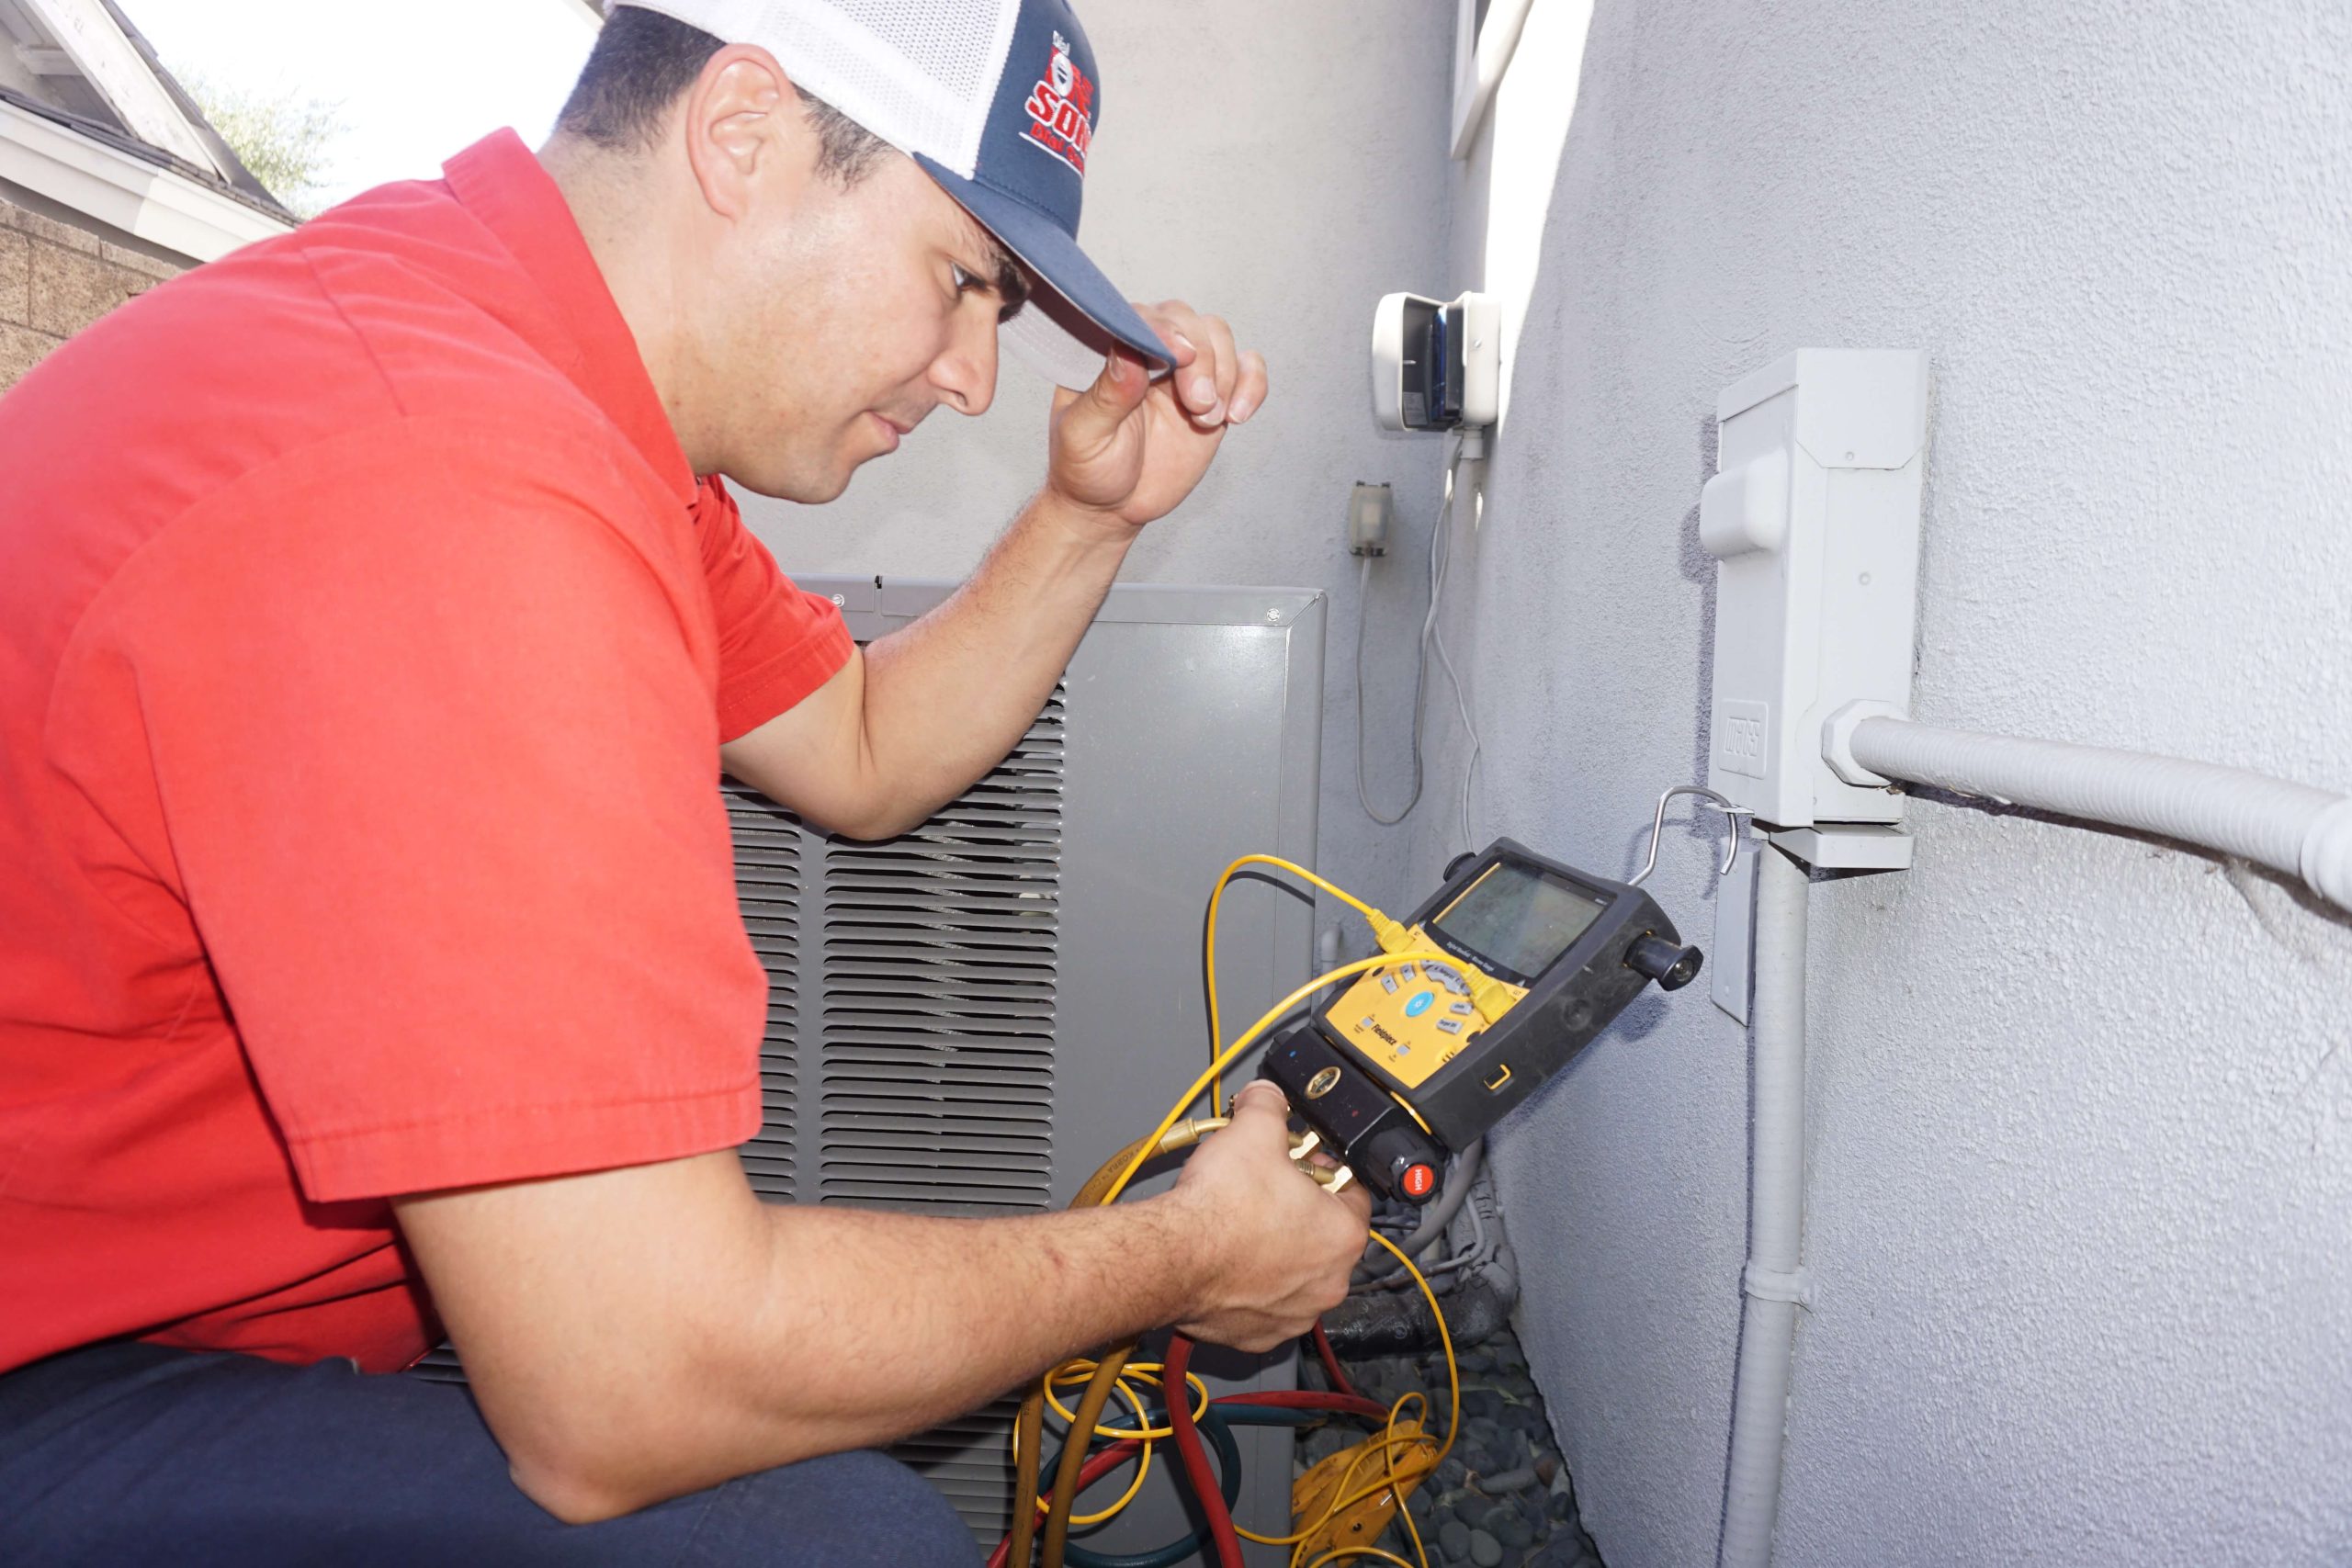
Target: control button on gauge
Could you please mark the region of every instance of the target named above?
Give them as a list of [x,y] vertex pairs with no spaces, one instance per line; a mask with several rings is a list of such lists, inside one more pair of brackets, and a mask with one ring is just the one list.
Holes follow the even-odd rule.
[[1400,965],[1396,971],[1397,976],[1408,982],[1419,981],[1420,976],[1416,963],[1408,962]]
[[1438,1021],[1436,1026],[1439,1030],[1450,1033],[1461,1033],[1464,1024],[1459,1019],[1448,1018]]
[[1475,1007],[1469,1001],[1456,1001],[1449,1005],[1449,1011],[1454,1015],[1468,1016],[1475,1013]]
[[1394,995],[1399,988],[1399,982],[1394,975],[1383,974],[1380,978],[1382,986],[1386,992]]
[[1421,991],[1409,999],[1403,1010],[1407,1018],[1418,1018],[1428,1011],[1435,1003],[1435,992]]

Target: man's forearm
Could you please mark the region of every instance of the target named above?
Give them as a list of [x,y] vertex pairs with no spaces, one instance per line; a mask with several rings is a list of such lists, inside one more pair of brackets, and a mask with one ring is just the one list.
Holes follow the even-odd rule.
[[1228,1126],[1193,1152],[1171,1191],[1104,1208],[981,1221],[763,1204],[732,1152],[395,1199],[400,1225],[467,1366],[476,1399],[527,1495],[567,1521],[605,1518],[741,1475],[821,1453],[890,1440],[975,1406],[1060,1359],[1164,1324],[1245,1351],[1272,1348],[1340,1300],[1363,1244],[1368,1201],[1355,1190],[1336,1198],[1299,1176],[1287,1150],[1284,1104],[1269,1087],[1238,1095]]
[[[778,1263],[757,1337],[802,1348],[801,1365],[745,1403],[781,1401],[796,1442],[810,1453],[896,1438],[976,1406],[1063,1359],[1175,1321],[1195,1306],[1201,1270],[1196,1247],[1172,1201],[1142,1201],[1121,1206],[996,1220],[953,1220],[820,1208],[775,1210]],[[823,1303],[868,1303],[851,1321],[829,1314]]]
[[740,1277],[750,1304],[722,1291],[689,1332],[667,1335],[673,1351],[631,1409],[608,1413],[617,1439],[606,1446],[588,1498],[540,1497],[569,1517],[605,1517],[780,1463],[895,1439],[975,1407],[1062,1359],[1176,1320],[1196,1306],[1202,1283],[1197,1247],[1174,1200],[1165,1198],[1100,1209],[980,1222],[816,1207],[765,1207],[760,1267]]
[[1009,752],[1040,711],[1112,584],[1135,533],[1125,525],[1061,502],[1048,491],[1031,502],[964,586],[932,613],[865,649],[864,722],[874,776],[887,795],[888,829],[902,831],[969,787]]

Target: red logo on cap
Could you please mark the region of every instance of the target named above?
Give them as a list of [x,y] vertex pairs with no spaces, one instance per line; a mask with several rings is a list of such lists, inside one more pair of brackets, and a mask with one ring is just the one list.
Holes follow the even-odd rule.
[[1409,1196],[1418,1198],[1426,1195],[1434,1185],[1434,1173],[1431,1167],[1424,1163],[1412,1165],[1405,1173],[1401,1185],[1405,1192]]
[[1088,151],[1091,141],[1094,85],[1078,66],[1066,39],[1056,31],[1046,73],[1033,88],[1024,107],[1031,122],[1023,138],[1059,160],[1083,178]]

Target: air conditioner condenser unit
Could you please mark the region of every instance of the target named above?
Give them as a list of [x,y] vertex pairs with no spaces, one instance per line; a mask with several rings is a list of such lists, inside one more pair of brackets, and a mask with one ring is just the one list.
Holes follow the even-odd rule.
[[[1264,851],[1312,864],[1316,835],[1325,599],[1307,590],[1115,586],[1035,725],[991,774],[910,834],[879,844],[823,838],[756,793],[727,782],[745,920],[773,984],[763,1063],[767,1122],[742,1154],[756,1189],[772,1200],[967,1214],[1012,1214],[1063,1205],[1098,1165],[1150,1126],[1208,1060],[1201,949],[1204,900],[1217,875],[1238,855]],[[1314,909],[1292,892],[1238,886],[1220,912],[1218,978],[1227,1038],[1313,973]],[[898,1454],[933,1479],[989,1545],[1010,1525],[1009,1399],[899,1446]],[[801,586],[837,598],[854,637],[868,641],[916,618],[952,592],[954,583],[806,577]],[[1156,1464],[1143,1495],[1086,1542],[1099,1551],[1140,1551],[1190,1532],[1166,1464]],[[1287,1525],[1292,1464],[1287,1429],[1244,1428],[1241,1517]],[[1294,1387],[1294,1357],[1256,1360],[1204,1348],[1194,1365],[1226,1388]]]

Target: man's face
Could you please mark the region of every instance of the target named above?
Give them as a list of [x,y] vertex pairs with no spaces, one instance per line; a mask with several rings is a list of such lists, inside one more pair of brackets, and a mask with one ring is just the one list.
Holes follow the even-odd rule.
[[752,491],[804,502],[829,502],[842,493],[858,465],[889,452],[938,405],[976,416],[994,396],[999,321],[1018,306],[1025,287],[1021,272],[997,241],[910,159],[889,152],[851,186],[820,172],[806,179],[789,210],[763,212],[713,262],[718,285],[698,336],[707,388],[715,394],[716,467]]

